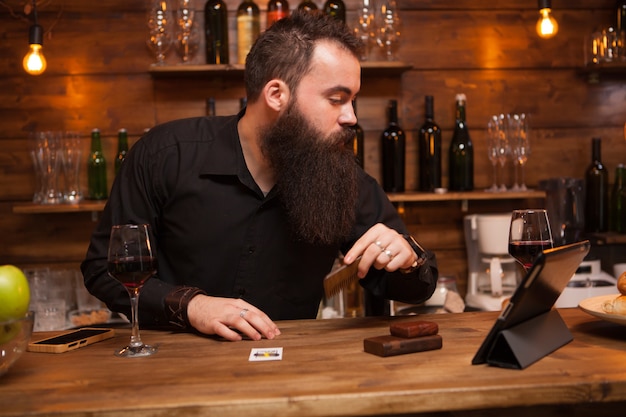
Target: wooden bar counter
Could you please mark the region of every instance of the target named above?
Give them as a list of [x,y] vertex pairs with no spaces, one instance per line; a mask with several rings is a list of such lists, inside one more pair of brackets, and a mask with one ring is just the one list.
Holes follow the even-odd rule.
[[[471,366],[471,359],[496,318],[496,313],[484,312],[403,317],[288,321],[278,322],[283,334],[274,340],[229,342],[193,334],[151,330],[142,330],[144,342],[159,345],[159,352],[152,357],[134,359],[116,358],[112,352],[129,341],[129,328],[118,329],[114,338],[64,354],[25,353],[9,372],[0,379],[0,416],[190,416],[363,416],[370,415],[475,416],[526,416],[565,415],[626,416],[626,328],[594,318],[577,309],[562,309],[561,314],[575,337],[572,342],[523,370],[505,369],[483,365]],[[363,338],[388,334],[389,323],[416,320],[436,321],[443,339],[443,349],[383,358],[363,352]],[[251,348],[284,348],[282,361],[248,362]]]

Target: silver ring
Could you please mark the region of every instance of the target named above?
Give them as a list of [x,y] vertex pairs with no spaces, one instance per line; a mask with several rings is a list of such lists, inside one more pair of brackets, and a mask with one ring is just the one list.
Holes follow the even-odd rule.
[[394,256],[390,250],[385,250],[384,253],[388,256],[390,260],[393,259]]
[[243,309],[242,309],[239,315],[241,318],[245,318],[244,317],[249,310],[245,308]]
[[374,244],[382,251],[380,252],[384,252],[385,251],[385,247],[383,247],[381,242],[379,241],[375,241]]

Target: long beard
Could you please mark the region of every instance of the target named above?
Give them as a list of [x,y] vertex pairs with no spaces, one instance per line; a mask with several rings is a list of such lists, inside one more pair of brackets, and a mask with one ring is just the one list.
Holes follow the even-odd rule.
[[352,140],[354,133],[348,128],[327,137],[311,126],[294,104],[272,127],[262,133],[261,148],[275,171],[277,181],[276,187],[287,213],[289,221],[299,237],[311,243],[331,245],[338,244],[347,238],[354,226],[356,206],[358,196],[357,173],[357,166],[353,152],[345,145]]

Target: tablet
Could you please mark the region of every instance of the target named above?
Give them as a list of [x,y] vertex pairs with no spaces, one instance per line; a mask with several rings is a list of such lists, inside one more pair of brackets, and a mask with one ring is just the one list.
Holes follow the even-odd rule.
[[590,247],[589,240],[579,242],[545,250],[540,255],[520,283],[511,297],[509,302],[495,322],[490,331],[472,360],[472,364],[481,364],[486,362],[499,334],[506,330],[550,311],[564,289],[589,251]]

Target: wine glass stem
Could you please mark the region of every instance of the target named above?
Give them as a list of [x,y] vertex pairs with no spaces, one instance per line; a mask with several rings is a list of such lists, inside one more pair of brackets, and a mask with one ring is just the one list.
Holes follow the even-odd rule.
[[138,310],[139,288],[134,288],[136,289],[129,290],[130,294],[131,306],[131,318],[132,330],[131,337],[130,346],[134,348],[143,346],[143,342],[141,340],[139,332],[138,317]]

